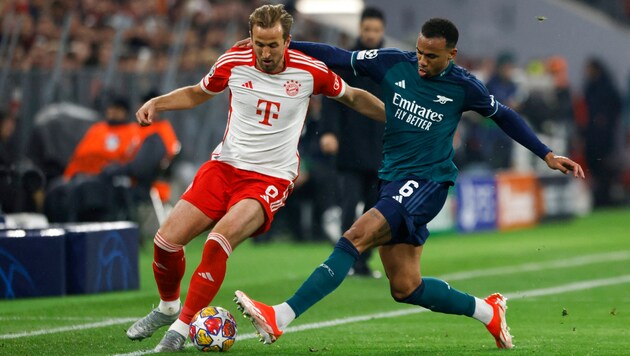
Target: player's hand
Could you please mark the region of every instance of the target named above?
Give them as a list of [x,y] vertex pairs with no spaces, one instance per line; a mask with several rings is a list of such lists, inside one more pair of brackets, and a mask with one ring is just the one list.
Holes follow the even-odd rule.
[[338,142],[337,138],[334,134],[330,133],[325,133],[327,134],[322,135],[320,139],[320,148],[323,153],[332,155],[337,154],[338,150]]
[[248,38],[237,41],[233,46],[234,47],[247,48],[251,48],[252,46],[251,42],[251,38],[248,37]]
[[569,173],[569,170],[573,172],[574,177],[579,178],[585,178],[584,172],[581,166],[567,157],[554,155],[553,152],[549,152],[544,159],[547,164],[551,169],[558,170],[565,174]]
[[136,118],[138,122],[141,126],[147,126],[151,125],[156,114],[155,104],[154,104],[153,100],[148,100],[136,113]]

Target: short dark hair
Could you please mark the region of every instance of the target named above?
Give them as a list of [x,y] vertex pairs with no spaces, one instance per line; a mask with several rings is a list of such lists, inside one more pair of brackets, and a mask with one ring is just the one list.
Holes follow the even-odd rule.
[[361,22],[362,22],[366,19],[373,18],[381,20],[385,25],[385,18],[383,13],[380,9],[373,7],[365,7],[361,14],[360,21]]
[[440,18],[431,18],[423,24],[421,31],[422,36],[426,38],[444,38],[446,41],[446,46],[449,48],[454,48],[457,44],[458,39],[459,35],[457,27],[450,21],[446,19]]
[[120,108],[128,112],[130,111],[130,107],[129,102],[124,96],[118,95],[114,95],[108,100],[107,105],[107,107],[115,107]]
[[293,22],[293,18],[285,9],[283,4],[277,4],[275,5],[263,5],[253,11],[249,18],[249,24],[250,36],[252,35],[254,26],[258,26],[264,29],[272,28],[278,23],[280,23],[283,31],[283,38],[286,42],[290,33]]

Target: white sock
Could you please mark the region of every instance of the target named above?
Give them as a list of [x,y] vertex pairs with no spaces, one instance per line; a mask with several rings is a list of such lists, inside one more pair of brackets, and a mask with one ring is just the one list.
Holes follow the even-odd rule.
[[176,299],[178,300],[168,302],[161,300],[158,306],[158,311],[161,313],[168,315],[173,315],[177,314],[180,310],[181,308],[181,304],[180,299]]
[[485,300],[475,297],[475,304],[476,302],[475,310],[472,317],[480,321],[486,325],[488,325],[492,319],[494,314],[494,310],[491,305],[486,302]]
[[189,325],[185,323],[179,319],[177,319],[169,328],[168,330],[173,330],[185,337],[188,335],[189,331]]
[[273,306],[276,315],[276,319],[277,325],[280,330],[285,330],[288,326],[296,317],[295,313],[291,307],[285,302],[284,303]]

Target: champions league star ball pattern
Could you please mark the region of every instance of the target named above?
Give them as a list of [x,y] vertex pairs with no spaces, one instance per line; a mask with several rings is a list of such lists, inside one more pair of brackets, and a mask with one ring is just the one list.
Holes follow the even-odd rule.
[[222,307],[205,307],[195,314],[190,324],[189,335],[190,339],[197,349],[206,352],[220,352],[229,350],[233,345],[236,339],[237,331],[237,325],[235,319],[229,311]]

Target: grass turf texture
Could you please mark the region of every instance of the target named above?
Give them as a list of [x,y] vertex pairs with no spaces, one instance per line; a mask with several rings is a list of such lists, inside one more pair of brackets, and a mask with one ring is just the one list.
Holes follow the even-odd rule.
[[[339,289],[294,322],[292,326],[306,325],[333,320],[401,310],[414,310],[410,314],[287,333],[275,344],[266,347],[250,336],[255,329],[237,311],[232,299],[234,289],[242,289],[254,298],[270,303],[283,302],[332,251],[328,244],[296,244],[285,242],[257,245],[247,241],[229,258],[227,279],[212,304],[225,307],[236,315],[240,335],[250,337],[236,342],[229,355],[306,355],[319,354],[342,355],[419,355],[486,354],[498,352],[492,338],[480,323],[470,318],[416,311],[420,308],[395,303],[390,297],[386,280],[348,278]],[[605,253],[630,253],[630,209],[597,212],[588,217],[543,225],[532,229],[462,235],[452,234],[431,237],[425,247],[422,265],[425,276],[448,276],[456,272],[539,263],[538,269],[446,279],[454,287],[482,297],[496,291],[506,294],[565,285],[577,282],[630,275],[629,258],[578,264],[574,266],[549,268],[549,262]],[[123,333],[132,321],[146,314],[159,301],[151,270],[152,248],[146,245],[141,252],[141,290],[92,295],[0,301],[0,355],[81,355],[126,353],[150,350],[158,343],[166,328],[159,331],[151,338],[140,342],[130,342]],[[507,317],[518,348],[508,352],[518,354],[614,355],[626,354],[630,348],[630,280],[619,284],[554,294],[510,299]],[[200,257],[201,245],[206,240],[202,236],[187,247],[188,268],[183,287],[183,292]],[[60,332],[51,332],[61,328],[100,323],[113,318],[113,325]],[[8,334],[40,331],[53,333],[9,338]],[[376,254],[371,262],[374,268],[382,268]],[[198,353],[196,349],[188,347],[184,353]]]

